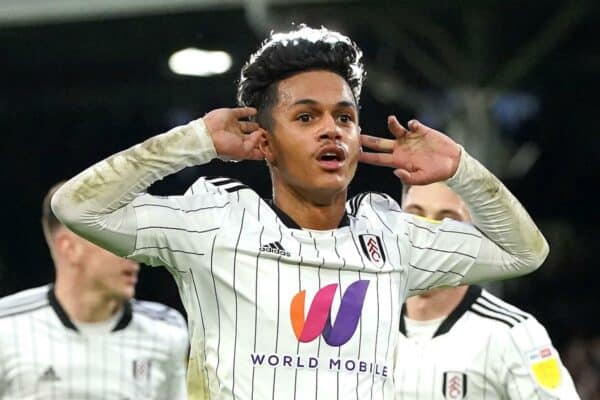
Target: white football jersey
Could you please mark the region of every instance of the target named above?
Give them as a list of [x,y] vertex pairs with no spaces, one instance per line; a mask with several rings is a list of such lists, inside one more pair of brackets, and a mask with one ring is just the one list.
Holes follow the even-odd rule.
[[136,400],[186,399],[185,364],[188,348],[187,332],[184,319],[177,311],[161,304],[136,300],[126,303],[121,317],[111,331],[105,334],[87,334],[79,331],[56,299],[52,286],[45,286],[13,294],[0,300],[0,399],[7,400],[69,399]]
[[474,399],[559,399],[564,400],[579,399],[572,380],[564,366],[545,329],[533,316],[503,301],[477,286],[470,286],[462,301],[441,324],[431,338],[421,339],[407,338],[403,310],[400,325],[401,332],[396,353],[395,375],[396,399],[408,400],[413,399],[443,400]]
[[227,178],[201,178],[182,196],[164,197],[141,195],[131,203],[136,215],[136,247],[130,258],[152,265],[164,265],[175,277],[189,319],[192,347],[188,382],[196,399],[394,399],[394,386],[392,376],[401,305],[408,294],[441,285],[459,285],[473,265],[483,237],[475,227],[450,220],[435,224],[402,212],[396,202],[384,194],[364,193],[348,201],[346,214],[338,228],[327,231],[303,230],[287,215],[240,182]]

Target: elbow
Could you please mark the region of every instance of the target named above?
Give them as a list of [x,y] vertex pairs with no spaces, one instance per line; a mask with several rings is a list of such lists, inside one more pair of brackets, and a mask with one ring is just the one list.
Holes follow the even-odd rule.
[[64,225],[70,229],[80,221],[82,216],[78,208],[71,200],[66,183],[55,192],[51,199],[51,207],[52,211],[58,220]]
[[547,241],[543,235],[538,230],[538,234],[534,241],[530,244],[528,253],[524,259],[524,265],[523,269],[525,274],[533,272],[539,268],[543,264],[546,259],[548,255],[550,250],[549,245]]

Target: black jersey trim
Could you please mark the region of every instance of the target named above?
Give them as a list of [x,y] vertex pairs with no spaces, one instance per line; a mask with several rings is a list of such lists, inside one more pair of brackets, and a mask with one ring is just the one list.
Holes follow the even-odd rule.
[[509,314],[512,314],[518,317],[523,318],[523,320],[528,319],[529,317],[526,313],[521,310],[515,309],[517,310],[513,310],[509,309],[498,302],[499,299],[492,297],[491,294],[483,292],[481,296],[481,299],[486,301],[498,308]]
[[510,329],[516,325],[504,319],[498,317],[483,313],[472,308],[470,308],[469,311],[474,313],[475,314],[481,316],[479,317],[495,320],[502,323],[507,325]]
[[[60,303],[57,298],[54,289],[54,285],[51,285],[48,291],[47,297],[50,305],[58,317],[61,322],[65,327],[74,331],[79,333],[79,331],[72,321],[70,319],[68,315]],[[128,326],[132,318],[132,311],[130,301],[126,302],[125,301],[123,314],[117,324],[113,329],[112,332],[118,331],[123,329]]]
[[513,314],[510,314],[507,312],[499,310],[496,310],[480,301],[476,301],[476,305],[483,309],[481,310],[477,310],[483,313],[488,313],[491,315],[496,315],[501,317],[505,317],[518,323],[523,321],[525,318],[521,317],[521,318],[518,317]]
[[479,297],[481,295],[482,289],[480,286],[469,286],[469,287],[463,298],[456,308],[453,310],[437,329],[433,336],[434,337],[447,333],[454,325],[464,314]]
[[[272,199],[267,199],[265,201],[277,215],[287,228],[294,229],[302,230],[302,228],[288,215],[276,205]],[[344,209],[344,213],[340,222],[338,228],[349,226],[349,220],[348,215]]]
[[243,189],[250,189],[249,187],[238,180],[234,178],[227,177],[221,176],[214,176],[216,177],[210,176],[212,177],[205,177],[205,180],[215,186],[218,187],[229,185],[231,186],[220,188],[230,193],[236,192]]
[[[470,285],[460,302],[444,320],[433,335],[432,338],[442,335],[450,331],[456,322],[464,315],[466,311],[472,311],[470,309],[472,305],[480,296],[482,292],[482,288],[475,285]],[[406,314],[406,304],[403,304],[401,311],[399,326],[401,333],[406,336],[406,328],[404,318]]]
[[47,295],[49,303],[52,308],[55,312],[59,319],[65,327],[74,331],[79,332],[75,325],[73,323],[68,316],[66,312],[61,305],[56,297],[54,289],[54,285],[51,285]]
[[128,326],[132,319],[132,309],[131,302],[127,301],[124,305],[123,315],[121,317],[119,321],[112,331],[113,332],[119,331],[124,329]]

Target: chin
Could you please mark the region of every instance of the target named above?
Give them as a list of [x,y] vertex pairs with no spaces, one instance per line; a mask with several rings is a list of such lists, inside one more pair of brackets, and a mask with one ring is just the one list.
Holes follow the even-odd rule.
[[135,296],[135,288],[133,287],[127,287],[122,289],[115,292],[115,296],[119,298],[123,301],[127,301],[131,299]]

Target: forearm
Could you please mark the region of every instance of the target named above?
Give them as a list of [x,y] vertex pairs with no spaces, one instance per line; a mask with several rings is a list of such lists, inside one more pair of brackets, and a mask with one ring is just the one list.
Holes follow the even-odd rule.
[[[454,176],[445,182],[459,194],[469,207],[474,223],[494,244],[484,243],[481,250],[483,258],[499,257],[499,266],[507,276],[531,272],[541,265],[549,251],[548,244],[542,234],[524,208],[520,203],[499,180],[476,160],[466,153],[463,148],[458,169]],[[504,252],[496,255],[497,251],[493,245],[497,246]]]
[[144,191],[153,183],[186,167],[205,163],[216,157],[214,146],[202,120],[196,120],[184,126],[176,127],[163,134],[155,136],[141,143],[97,163],[68,181],[57,191],[52,200],[52,208],[57,217],[69,228],[80,235],[120,255],[129,255],[134,248],[136,227],[135,213],[129,205],[138,194]]

